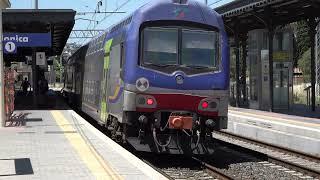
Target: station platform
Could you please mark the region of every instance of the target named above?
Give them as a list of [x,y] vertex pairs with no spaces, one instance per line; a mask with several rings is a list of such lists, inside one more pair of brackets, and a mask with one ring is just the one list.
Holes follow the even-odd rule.
[[314,118],[299,116],[277,113],[273,113],[269,112],[250,109],[238,108],[233,107],[229,107],[228,118],[228,129],[225,131],[267,143],[305,153],[313,156],[320,157],[320,117],[314,116]]
[[15,112],[15,118],[5,123],[7,127],[0,128],[0,179],[11,180],[28,179],[32,180],[41,179],[50,179],[54,180],[71,179],[128,179],[132,180],[159,179],[167,179],[158,172],[113,141],[82,118],[75,112],[71,110],[20,110]]

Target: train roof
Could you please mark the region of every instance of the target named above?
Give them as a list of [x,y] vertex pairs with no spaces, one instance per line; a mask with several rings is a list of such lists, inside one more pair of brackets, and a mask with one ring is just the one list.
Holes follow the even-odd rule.
[[[134,16],[139,12],[145,12],[145,9],[157,7],[157,6],[165,4],[170,4],[179,6],[180,5],[182,7],[181,10],[186,9],[187,9],[188,6],[198,6],[202,10],[207,9],[205,10],[210,11],[213,13],[217,16],[220,16],[217,12],[204,4],[194,0],[156,0],[147,3],[137,9],[132,13],[121,20],[120,22],[113,25],[108,28],[102,33],[93,38],[89,43],[91,43],[98,40],[100,37],[106,34],[111,33],[122,28],[131,23]],[[185,12],[188,12],[188,10],[185,10]],[[178,12],[172,12],[173,14]],[[180,9],[176,9],[174,10],[178,10]]]
[[103,50],[103,45],[105,40],[108,35],[118,31],[122,30],[129,25],[134,24],[135,27],[140,26],[143,22],[157,20],[177,20],[195,22],[211,25],[224,30],[224,25],[221,18],[220,22],[217,17],[221,17],[217,12],[204,4],[194,0],[156,0],[147,3],[137,9],[131,14],[117,23],[113,25],[108,28],[102,33],[93,38],[85,45],[89,45],[88,54],[92,54],[98,51]]
[[78,56],[81,55],[82,52],[84,56],[85,54],[86,53],[88,48],[88,44],[86,44],[84,45],[79,48],[68,58],[67,63],[70,64],[75,63],[75,61],[78,60],[74,58]]

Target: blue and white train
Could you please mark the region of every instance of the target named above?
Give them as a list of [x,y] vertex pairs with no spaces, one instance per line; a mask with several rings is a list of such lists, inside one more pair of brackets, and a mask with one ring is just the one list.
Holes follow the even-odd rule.
[[82,47],[70,58],[66,68],[64,94],[72,104],[93,118],[108,129],[115,140],[129,143],[139,151],[149,151],[161,153],[188,153],[199,154],[210,153],[212,149],[212,131],[227,128],[227,120],[229,89],[229,50],[227,36],[221,16],[207,6],[196,1],[186,0],[160,0],[151,2],[138,9],[129,17],[97,37]]

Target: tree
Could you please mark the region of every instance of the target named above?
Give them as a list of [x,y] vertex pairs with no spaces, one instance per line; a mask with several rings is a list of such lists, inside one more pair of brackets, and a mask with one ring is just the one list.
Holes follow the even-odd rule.
[[78,50],[81,46],[81,45],[74,43],[68,43],[64,48],[63,52],[62,52],[61,56],[58,56],[54,57],[53,63],[55,72],[56,74],[57,80],[60,82],[62,82],[64,73],[64,66],[67,62],[70,56]]
[[61,81],[60,77],[63,77],[64,70],[64,66],[63,65],[60,61],[60,56],[56,56],[53,61],[53,64],[56,75],[58,82],[62,82]]
[[304,52],[302,56],[299,60],[298,63],[298,67],[302,70],[303,74],[304,83],[305,82],[310,82],[311,78],[311,73],[310,69],[311,65],[311,49],[309,48],[308,50]]
[[299,64],[306,64],[303,62],[299,62],[300,60],[306,60],[306,56],[304,59],[302,59],[302,57],[306,51],[310,48],[310,38],[308,32],[309,30],[308,25],[306,21],[299,21],[299,22],[293,24],[295,30],[296,44],[295,42],[296,47],[295,52],[295,59],[294,63],[295,67]]
[[235,81],[236,79],[236,73],[235,75],[236,71],[236,56],[234,50],[235,52],[235,48],[234,47],[230,47],[230,77],[231,81]]

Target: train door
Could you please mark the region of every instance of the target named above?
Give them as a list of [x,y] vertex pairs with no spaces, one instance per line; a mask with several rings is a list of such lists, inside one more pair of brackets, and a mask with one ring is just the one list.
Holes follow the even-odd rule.
[[121,72],[121,62],[122,56],[121,58],[122,50],[122,45],[120,42],[117,44],[112,46],[110,54],[110,61],[108,85],[108,112],[114,116],[117,117],[120,122],[122,121],[122,116],[123,88],[123,83],[120,76]]
[[105,124],[107,119],[108,114],[107,100],[108,95],[108,91],[109,73],[110,55],[111,47],[113,40],[111,39],[106,42],[104,50],[105,52],[104,59],[103,76],[101,84],[101,105],[100,118]]

